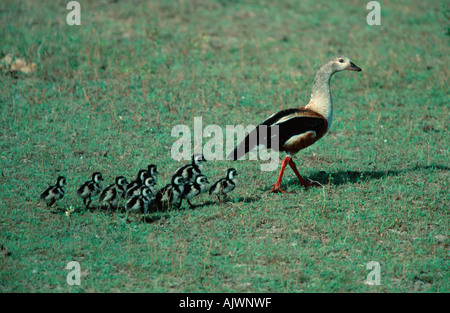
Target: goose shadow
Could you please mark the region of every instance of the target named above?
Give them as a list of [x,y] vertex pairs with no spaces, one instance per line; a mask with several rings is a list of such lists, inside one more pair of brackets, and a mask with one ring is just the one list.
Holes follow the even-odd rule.
[[[309,176],[305,176],[305,179],[318,182],[323,185],[341,185],[358,183],[370,180],[377,180],[392,176],[397,176],[405,173],[424,170],[437,170],[448,171],[450,168],[443,165],[416,165],[407,169],[371,170],[355,171],[351,170],[346,171],[328,172],[324,171],[312,172]],[[286,183],[287,186],[290,186],[301,185],[295,178]]]

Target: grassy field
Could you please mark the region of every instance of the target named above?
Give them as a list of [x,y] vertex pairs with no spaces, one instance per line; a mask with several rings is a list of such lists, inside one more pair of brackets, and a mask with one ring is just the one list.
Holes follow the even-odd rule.
[[[168,1],[81,1],[81,26],[67,26],[67,1],[0,1],[0,59],[4,59],[0,75],[0,245],[0,292],[449,292],[449,89],[449,8],[444,1],[381,1],[381,26],[367,26],[367,1],[228,1],[224,0]],[[204,125],[255,125],[277,110],[301,106],[308,103],[315,71],[329,56],[344,54],[364,71],[337,73],[331,83],[335,113],[331,130],[321,141],[298,154],[295,159],[303,175],[325,186],[304,190],[289,169],[282,186],[294,194],[270,194],[278,172],[261,172],[259,161],[208,160],[204,170],[210,181],[220,178],[229,166],[239,171],[239,187],[230,195],[230,201],[220,204],[205,194],[193,200],[198,207],[153,214],[144,222],[126,221],[122,214],[109,215],[100,210],[85,212],[74,190],[95,171],[102,172],[107,186],[118,174],[133,179],[139,169],[155,162],[160,170],[159,186],[168,183],[174,170],[187,161],[173,161],[170,151],[175,139],[170,132],[175,125],[186,124],[192,129],[194,117],[202,117]],[[67,195],[57,204],[62,212],[54,215],[39,200],[40,193],[60,175],[68,177]],[[81,286],[68,286],[66,263],[77,260],[81,266]],[[372,286],[365,283],[371,260],[380,263],[381,284]],[[28,73],[5,66],[5,57],[27,61]],[[66,217],[64,210],[77,210]]]

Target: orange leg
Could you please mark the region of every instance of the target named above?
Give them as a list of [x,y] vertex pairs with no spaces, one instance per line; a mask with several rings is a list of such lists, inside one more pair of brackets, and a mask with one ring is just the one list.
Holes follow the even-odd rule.
[[282,162],[280,171],[279,176],[276,182],[270,186],[272,186],[271,192],[278,192],[287,193],[287,192],[281,189],[281,183],[283,174],[285,169],[287,165],[293,159],[289,156],[286,156],[283,160]]
[[272,184],[272,187],[271,192],[278,192],[287,193],[287,192],[281,189],[281,183],[283,174],[285,169],[288,164],[292,169],[302,185],[305,187],[309,187],[314,186],[316,187],[321,186],[315,182],[311,183],[305,180],[300,174],[296,166],[296,165],[290,156],[286,156],[283,160],[282,162],[280,171],[278,179],[275,184]]
[[301,184],[305,187],[310,187],[312,186],[317,187],[321,186],[317,183],[313,182],[311,183],[307,181],[302,177],[297,169],[296,165],[292,159],[291,157],[291,161],[290,159],[289,164],[292,169],[298,178]]
[[300,182],[303,186],[307,186],[308,182],[301,176],[296,166],[296,165],[292,159],[289,162],[290,167],[291,167],[295,174],[298,178]]

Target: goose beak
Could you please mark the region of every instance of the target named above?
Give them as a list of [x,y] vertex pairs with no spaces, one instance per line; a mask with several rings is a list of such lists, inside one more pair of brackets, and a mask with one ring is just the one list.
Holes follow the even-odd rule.
[[357,71],[362,71],[360,70],[362,69],[357,66],[352,62],[350,62],[350,66],[349,66],[348,70]]

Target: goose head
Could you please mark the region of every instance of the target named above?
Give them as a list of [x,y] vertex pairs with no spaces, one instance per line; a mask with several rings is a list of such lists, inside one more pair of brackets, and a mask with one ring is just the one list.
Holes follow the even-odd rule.
[[115,181],[116,185],[120,186],[124,186],[128,185],[128,183],[127,179],[123,176],[118,176]]
[[139,170],[137,176],[136,180],[140,182],[143,182],[145,179],[149,174],[147,170],[143,169],[141,170]]
[[330,58],[328,62],[326,63],[330,65],[334,72],[344,71],[345,70],[357,71],[361,71],[361,68],[360,68],[353,63],[350,59],[344,56],[337,56]]
[[150,188],[146,186],[142,186],[140,189],[141,193],[141,196],[145,198],[147,198],[151,196],[152,194],[152,192]]
[[172,179],[172,185],[178,185],[176,186],[184,185],[185,181],[183,177],[181,176],[173,176]]
[[155,179],[151,176],[146,178],[145,177],[144,184],[146,186],[151,187],[156,185]]
[[232,168],[231,168],[227,170],[227,178],[231,180],[232,179],[236,178],[238,175],[236,169]]
[[158,174],[157,167],[155,164],[151,164],[149,165],[148,166],[147,170],[152,176],[156,176],[154,175]]
[[62,187],[64,187],[66,184],[66,178],[63,176],[59,176],[57,179],[57,186]]
[[192,163],[198,166],[199,165],[203,163],[201,162],[206,162],[206,160],[203,155],[204,154],[194,154],[192,157]]
[[203,175],[198,175],[195,180],[197,184],[202,185],[208,184],[209,182],[206,176],[202,174]]
[[100,174],[100,172],[97,172],[93,173],[92,177],[92,181],[96,182],[94,183],[98,183],[104,180],[103,179],[101,172]]

